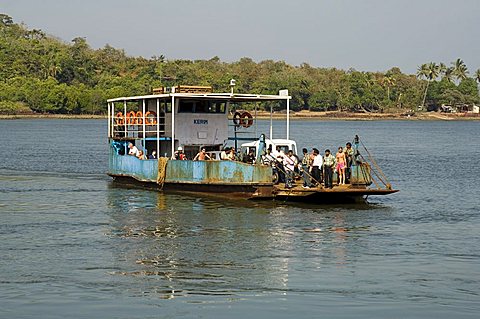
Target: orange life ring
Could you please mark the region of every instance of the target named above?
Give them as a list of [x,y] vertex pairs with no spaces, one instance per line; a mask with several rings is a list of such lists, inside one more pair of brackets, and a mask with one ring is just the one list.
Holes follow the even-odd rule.
[[237,112],[235,112],[233,118],[233,122],[235,126],[240,126],[241,120],[241,113]]
[[155,112],[151,111],[147,111],[145,114],[145,124],[148,125],[156,125],[157,123],[156,116],[157,116]]
[[138,111],[135,116],[136,116],[136,119],[135,124],[139,124],[139,125],[143,124],[143,113],[140,111]]
[[247,113],[246,111],[241,114],[241,125],[246,128],[251,127],[249,126],[253,125],[253,119],[252,115],[248,112]]
[[115,121],[117,125],[123,125],[124,123],[124,119],[123,114],[122,112],[118,112],[116,115],[116,119]]
[[131,111],[127,113],[126,118],[126,124],[129,125],[136,124],[136,113],[133,111]]

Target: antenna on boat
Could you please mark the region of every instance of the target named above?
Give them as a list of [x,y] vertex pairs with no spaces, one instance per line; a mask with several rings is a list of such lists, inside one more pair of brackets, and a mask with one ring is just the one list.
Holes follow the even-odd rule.
[[234,93],[234,88],[236,84],[236,80],[235,79],[231,79],[230,82],[231,91],[231,95],[235,94]]

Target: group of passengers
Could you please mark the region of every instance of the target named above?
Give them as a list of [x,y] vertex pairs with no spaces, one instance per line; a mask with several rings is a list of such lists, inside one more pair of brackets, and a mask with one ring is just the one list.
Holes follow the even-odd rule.
[[[143,151],[138,149],[133,143],[129,143],[128,146],[129,152],[128,150],[128,155],[131,155],[136,157],[141,160],[158,159],[157,155],[156,150],[154,150],[148,155],[143,152]],[[179,160],[187,160],[187,158],[183,151],[183,147],[178,147],[173,156],[172,159]],[[202,152],[198,153],[196,159],[198,159],[197,157],[204,159],[210,159],[210,158],[207,153],[206,155],[205,153],[205,149],[202,149]],[[205,158],[200,155],[205,154]]]
[[[261,164],[272,166],[275,170],[279,177],[279,182],[284,182],[286,188],[292,188],[296,178],[303,178],[303,188],[308,188],[320,186],[323,182],[324,188],[333,188],[333,173],[337,172],[337,185],[344,185],[350,183],[351,175],[351,167],[355,160],[356,155],[351,143],[349,141],[344,148],[340,146],[335,156],[327,148],[322,156],[317,148],[312,148],[311,153],[305,148],[302,149],[303,156],[301,160],[291,149],[286,152],[278,145],[274,150],[271,144],[261,158]],[[150,159],[157,159],[157,155],[155,150],[148,156],[141,150],[131,143],[128,146],[129,150],[128,154],[136,157],[141,160]],[[233,147],[229,148],[227,146],[220,154],[220,160],[226,160],[235,161],[239,160]],[[253,164],[257,163],[254,148],[250,148],[248,154],[244,154],[242,161],[246,163]],[[215,159],[207,153],[205,148],[201,148],[200,152],[192,159],[196,161],[210,160]],[[183,150],[182,147],[178,147],[171,159],[178,160],[188,160]]]
[[232,147],[226,147],[220,154],[220,159],[223,160],[227,160],[234,161],[236,160],[235,149]]
[[278,147],[274,150],[270,147],[267,149],[266,154],[262,156],[262,164],[274,166],[279,177],[279,182],[285,182],[285,188],[292,188],[296,177],[301,177],[303,180],[303,188],[309,188],[319,186],[323,183],[325,188],[333,188],[333,173],[336,172],[338,177],[338,185],[344,185],[350,182],[351,174],[351,167],[354,161],[355,153],[351,143],[346,143],[346,148],[339,147],[335,157],[328,148],[322,156],[317,148],[313,148],[310,153],[305,147],[302,151],[303,153],[302,161],[290,150],[286,153]]
[[129,143],[128,146],[129,152],[128,150],[128,155],[134,156],[141,160],[153,159],[157,159],[157,155],[155,150],[152,151],[151,154],[146,154],[141,150],[138,149],[133,143]]
[[326,149],[323,156],[319,153],[318,149],[313,148],[310,154],[309,154],[307,149],[303,149],[302,169],[303,173],[303,187],[308,188],[317,186],[323,183],[325,188],[333,188],[333,173],[337,172],[337,185],[344,185],[350,183],[351,175],[351,166],[353,165],[356,155],[351,143],[347,142],[344,150],[342,146],[339,147],[337,152],[334,156],[329,149]]

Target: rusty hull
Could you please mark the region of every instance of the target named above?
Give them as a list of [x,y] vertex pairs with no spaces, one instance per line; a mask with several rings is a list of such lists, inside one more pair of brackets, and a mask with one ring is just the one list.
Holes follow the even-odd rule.
[[169,161],[167,165],[165,183],[167,184],[176,183],[197,184],[204,185],[208,184],[223,185],[272,185],[272,171],[271,167],[258,165],[252,165],[234,161]]
[[[388,189],[372,188],[362,185],[349,185],[335,186],[332,190],[321,187],[306,189],[297,184],[294,188],[287,189],[281,185],[273,185],[271,166],[252,165],[239,162],[227,161],[180,161],[172,160],[167,163],[165,181],[163,185],[157,185],[158,165],[158,160],[140,160],[133,156],[119,155],[112,150],[109,163],[109,175],[120,181],[135,181],[153,189],[192,192],[198,192],[223,195],[253,199],[274,199],[318,203],[329,203],[336,202],[341,203],[362,201],[368,195],[385,195],[397,192],[397,190]],[[355,182],[368,182],[368,177],[364,180],[365,172],[360,172],[361,167],[357,172],[353,171],[351,175],[356,176]]]

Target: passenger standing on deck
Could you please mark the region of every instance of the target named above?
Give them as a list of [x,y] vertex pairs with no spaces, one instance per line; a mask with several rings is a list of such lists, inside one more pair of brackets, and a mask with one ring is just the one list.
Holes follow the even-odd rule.
[[265,165],[271,166],[272,164],[273,162],[274,164],[275,159],[271,153],[271,148],[268,148],[266,152],[266,154],[262,155],[262,164]]
[[302,165],[303,177],[303,187],[306,188],[310,188],[311,186],[310,176],[309,171],[310,163],[311,165],[310,155],[308,154],[308,150],[305,148],[303,148],[302,153],[303,151],[303,156],[301,164]]
[[338,184],[341,185],[345,185],[345,175],[346,161],[346,157],[342,147],[339,147],[336,156],[336,164],[337,162],[336,168],[338,176]]
[[333,174],[333,170],[335,163],[335,159],[332,154],[331,154],[329,149],[328,149],[326,150],[325,151],[325,155],[323,159],[324,179],[324,184],[325,188],[333,188],[333,182],[332,184]]
[[197,154],[193,160],[195,161],[200,160],[198,161],[209,160],[211,159],[209,155],[206,153],[206,149],[204,148],[202,148],[200,152]]
[[318,149],[314,148],[313,149],[313,157],[311,173],[315,183],[319,185],[315,185],[319,187],[322,180],[321,175],[321,169],[323,162],[322,156],[319,153]]
[[288,188],[292,188],[293,186],[294,168],[295,170],[296,159],[294,155],[292,150],[289,150],[287,154],[284,157],[283,161],[283,165],[285,172],[285,187]]
[[351,167],[353,163],[354,157],[354,151],[350,142],[346,142],[346,147],[344,151],[346,158],[346,170],[345,175],[346,179],[346,183],[350,183],[351,175]]
[[285,171],[284,164],[284,160],[285,154],[283,150],[281,150],[279,146],[277,146],[276,165],[278,169],[279,178],[279,182],[282,183],[286,181]]
[[130,143],[128,144],[129,152],[128,150],[128,155],[136,156],[137,157],[139,156],[139,152],[138,148],[134,145],[132,144],[134,143]]

